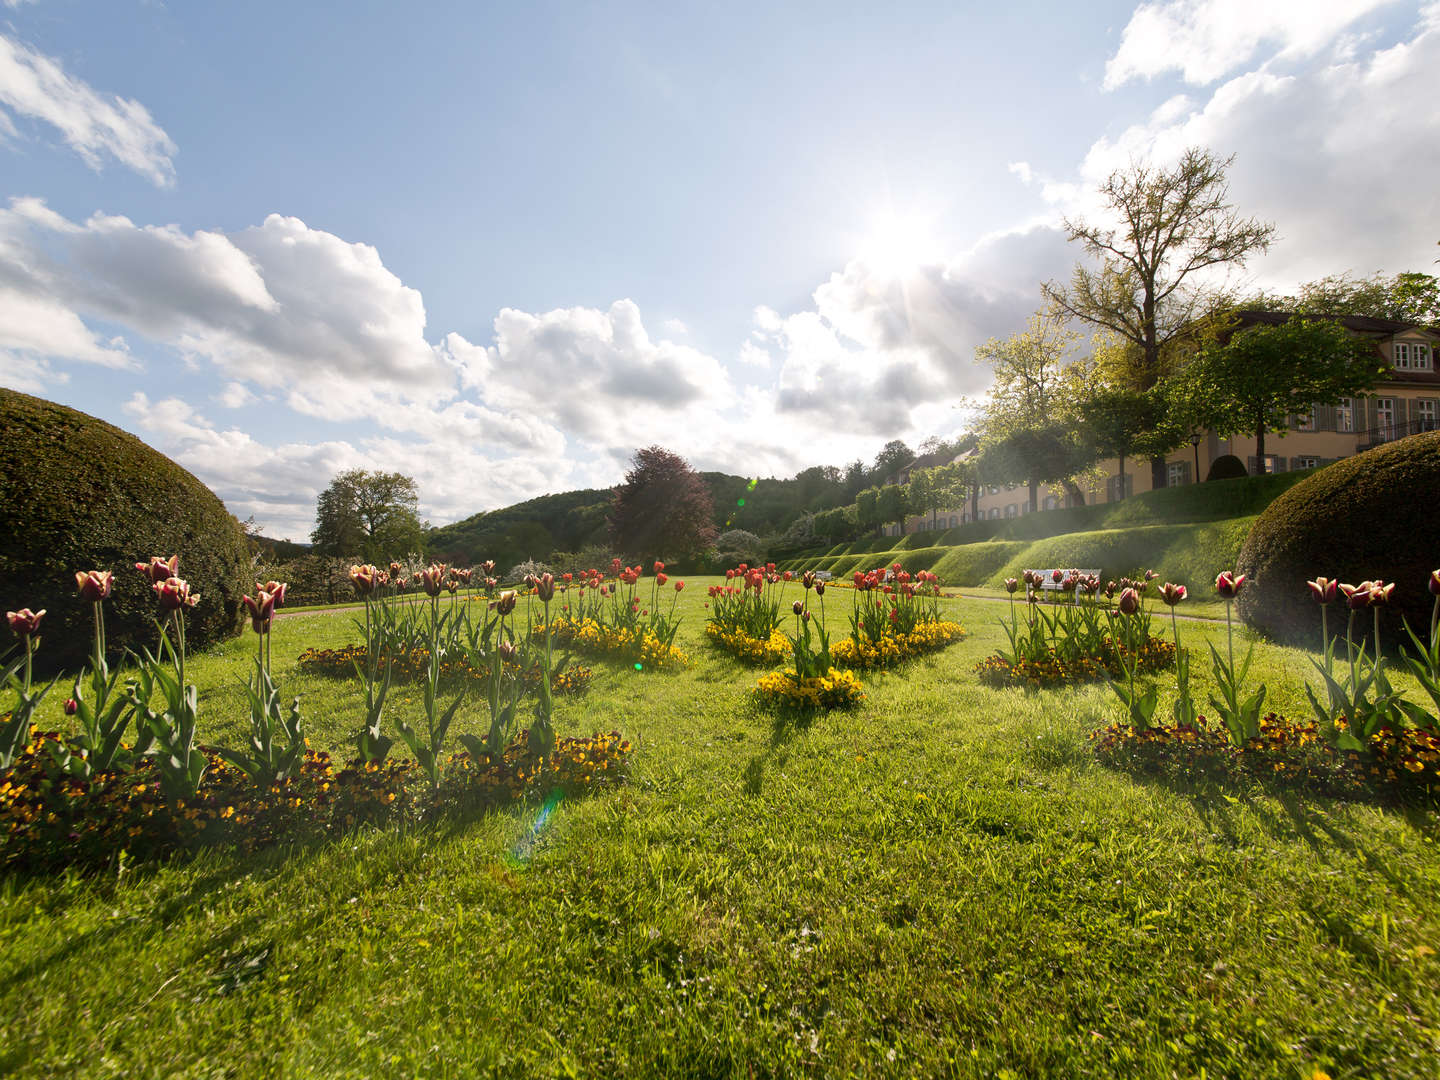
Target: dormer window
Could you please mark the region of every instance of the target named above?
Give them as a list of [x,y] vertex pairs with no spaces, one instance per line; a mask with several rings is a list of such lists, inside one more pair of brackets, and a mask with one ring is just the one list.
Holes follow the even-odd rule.
[[1432,371],[1432,354],[1429,346],[1425,343],[1396,341],[1394,345],[1394,366],[1396,370],[1413,371]]

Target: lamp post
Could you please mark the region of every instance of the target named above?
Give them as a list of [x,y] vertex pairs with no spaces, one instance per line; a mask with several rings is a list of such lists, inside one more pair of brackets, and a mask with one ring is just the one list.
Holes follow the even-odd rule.
[[1195,482],[1199,482],[1199,466],[1198,447],[1202,437],[1202,432],[1194,431],[1190,436],[1190,441],[1194,450],[1195,460]]

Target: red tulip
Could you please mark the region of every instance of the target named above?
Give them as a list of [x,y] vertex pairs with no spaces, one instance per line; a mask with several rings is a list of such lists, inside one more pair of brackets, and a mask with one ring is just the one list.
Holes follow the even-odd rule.
[[679,580],[674,583],[674,588],[677,593],[681,592],[685,588],[685,584],[686,584],[684,580]]
[[1371,587],[1373,583],[1367,581],[1358,586],[1341,583],[1339,587],[1340,592],[1345,597],[1348,608],[1353,611],[1363,610],[1371,604]]
[[419,574],[421,583],[427,595],[437,597],[441,590],[445,570],[443,564],[433,564]]
[[93,602],[98,602],[110,597],[113,586],[113,575],[111,571],[92,570],[87,572],[76,572],[75,576],[78,590],[83,599]]
[[1126,588],[1121,592],[1118,603],[1120,613],[1127,615],[1133,615],[1138,612],[1140,605],[1139,593],[1133,588]]
[[1382,606],[1387,604],[1395,588],[1395,583],[1385,584],[1378,580],[1372,584],[1370,592],[1370,603],[1375,606]]
[[802,601],[797,599],[792,603],[792,610],[795,615],[799,616],[804,609],[804,605]]
[[1428,581],[1428,588],[1431,594],[1440,597],[1440,568],[1431,572]]
[[663,572],[665,568],[665,563],[658,560],[654,564],[654,573],[659,574]]
[[1314,598],[1322,605],[1327,605],[1336,599],[1338,582],[1321,576],[1312,581],[1308,581],[1307,584]]
[[152,588],[158,597],[162,610],[175,611],[185,607],[195,607],[199,599],[198,594],[191,594],[189,583],[176,577],[171,577],[164,581],[153,583]]
[[1013,577],[1005,579],[1005,587],[1007,592],[1013,594],[1018,590],[1019,585],[1019,581]]
[[135,568],[146,575],[152,584],[159,583],[176,576],[178,572],[178,554],[166,560],[158,556],[153,556],[148,563],[135,563]]
[[1246,579],[1246,575],[1236,575],[1229,571],[1223,571],[1217,577],[1215,581],[1216,590],[1221,597],[1228,600],[1235,598],[1244,586]]
[[257,597],[243,596],[242,600],[250,615],[252,627],[257,634],[265,633],[269,630],[275,605],[274,595],[263,590],[257,590]]
[[1167,582],[1161,588],[1161,599],[1167,605],[1173,607],[1187,598],[1187,591],[1185,586]]
[[662,586],[666,584],[668,580],[668,576],[662,572],[658,572],[656,575],[656,582],[657,586]]
[[535,584],[536,593],[542,602],[549,602],[553,597],[555,589],[555,579],[551,573],[547,572],[538,577]]
[[32,636],[37,633],[41,620],[46,613],[46,608],[34,613],[28,608],[23,608],[18,611],[7,612],[7,621],[10,628],[15,635],[23,639]]
[[815,589],[817,596],[823,596],[826,586],[825,582],[822,580],[816,580]]
[[377,568],[369,564],[362,565],[351,565],[349,572],[350,579],[357,593],[362,596],[367,596],[375,589],[378,573]]
[[79,709],[79,705],[75,698],[71,697],[66,700],[64,704],[64,714],[67,716],[73,716],[77,714]]

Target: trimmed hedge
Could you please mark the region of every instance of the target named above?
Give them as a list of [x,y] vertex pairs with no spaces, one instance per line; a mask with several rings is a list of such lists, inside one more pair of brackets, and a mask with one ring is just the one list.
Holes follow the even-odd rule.
[[197,648],[233,635],[241,628],[241,598],[249,585],[250,560],[242,530],[217,496],[193,475],[134,436],[84,413],[15,391],[0,389],[0,592],[0,610],[47,609],[37,661],[48,671],[78,668],[90,652],[92,609],[76,595],[74,572],[107,568],[115,573],[114,593],[106,605],[107,638],[112,650],[155,646],[157,605],[148,583],[132,564],[157,556],[180,555],[180,572],[201,599],[187,618],[187,642]]
[[1206,478],[1206,482],[1216,482],[1245,477],[1249,475],[1248,469],[1238,456],[1227,454],[1218,457],[1212,462]]
[[[1258,518],[1239,556],[1238,570],[1251,578],[1238,601],[1239,614],[1252,626],[1274,638],[1315,648],[1320,639],[1320,614],[1306,587],[1306,581],[1321,575],[1351,583],[1377,578],[1397,585],[1382,619],[1382,631],[1393,640],[1404,637],[1400,617],[1404,616],[1423,638],[1433,600],[1426,587],[1429,573],[1440,564],[1440,431],[1407,437],[1324,467],[1280,497]],[[1331,621],[1331,632],[1344,632],[1344,608]]]

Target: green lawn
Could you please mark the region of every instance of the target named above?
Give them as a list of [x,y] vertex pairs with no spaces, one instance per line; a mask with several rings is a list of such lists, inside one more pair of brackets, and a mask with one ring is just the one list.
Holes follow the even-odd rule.
[[[849,1075],[1125,1077],[1429,1077],[1440,1059],[1440,817],[1261,790],[1186,791],[1117,774],[1094,763],[1085,736],[1117,713],[1104,687],[1036,693],[982,689],[971,671],[1000,641],[1005,606],[986,599],[946,602],[970,639],[892,674],[867,676],[863,708],[782,725],[748,701],[756,675],[703,645],[704,579],[683,594],[688,672],[652,675],[601,663],[589,695],[559,705],[562,735],[617,727],[638,745],[630,784],[544,813],[532,807],[248,857],[212,852],[174,865],[0,882],[0,1073],[29,1077]],[[293,657],[306,645],[337,645],[354,636],[346,615],[303,615],[278,624],[276,652],[283,693],[303,693],[315,744],[344,752],[360,714],[355,686],[293,675]],[[252,639],[242,639],[191,665],[201,689],[202,739],[234,740],[246,723],[239,684]],[[1279,712],[1303,716],[1307,653],[1262,644],[1255,663]],[[1224,640],[1224,623],[1182,624],[1186,644]],[[832,625],[849,609],[849,593],[829,592]],[[478,730],[482,706],[469,703],[456,728]]]

